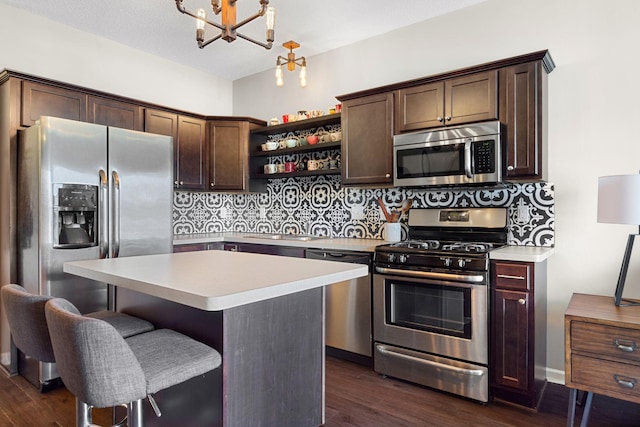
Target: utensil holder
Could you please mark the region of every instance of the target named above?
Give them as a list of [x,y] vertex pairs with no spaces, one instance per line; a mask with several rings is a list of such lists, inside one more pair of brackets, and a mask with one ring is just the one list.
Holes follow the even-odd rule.
[[398,222],[394,223],[387,223],[389,222],[383,224],[383,229],[382,236],[384,240],[392,242],[396,242],[401,240],[401,223]]

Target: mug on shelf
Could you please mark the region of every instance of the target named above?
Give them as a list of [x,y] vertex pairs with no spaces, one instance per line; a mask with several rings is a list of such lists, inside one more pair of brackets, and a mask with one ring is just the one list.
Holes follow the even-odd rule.
[[314,145],[318,143],[319,139],[320,138],[316,135],[309,135],[307,138],[308,143],[312,145]]
[[281,163],[276,163],[276,164],[277,173],[284,173],[285,171],[285,164]]
[[310,171],[320,170],[324,168],[324,164],[322,160],[309,160],[307,163],[307,169]]
[[264,168],[264,173],[267,174],[273,174],[277,172],[277,168],[276,164],[265,164],[263,168]]
[[294,172],[296,171],[296,163],[294,162],[285,162],[284,167],[285,165],[285,170],[283,170],[287,173]]

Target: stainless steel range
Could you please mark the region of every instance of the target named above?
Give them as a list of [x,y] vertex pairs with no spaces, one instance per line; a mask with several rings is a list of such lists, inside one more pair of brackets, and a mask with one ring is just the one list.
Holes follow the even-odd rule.
[[489,250],[506,244],[506,208],[473,208],[469,209],[412,209],[409,213],[409,240],[377,247],[374,257],[373,304],[374,328],[374,368],[376,372],[425,385],[487,403],[489,395],[488,355],[489,273]]

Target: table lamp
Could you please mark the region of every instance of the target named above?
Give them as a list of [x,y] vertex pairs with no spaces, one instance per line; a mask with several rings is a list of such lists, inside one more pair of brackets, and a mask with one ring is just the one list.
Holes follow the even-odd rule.
[[[631,224],[640,226],[640,174],[620,175],[598,177],[598,215],[597,220],[602,223]],[[640,234],[640,229],[638,234],[629,234],[615,293],[614,300],[616,306],[623,306],[640,305],[640,301],[624,300],[622,296],[630,259],[635,238]]]

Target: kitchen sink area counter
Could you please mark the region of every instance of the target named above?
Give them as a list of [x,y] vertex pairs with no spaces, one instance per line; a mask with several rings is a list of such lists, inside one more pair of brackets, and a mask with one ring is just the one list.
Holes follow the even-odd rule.
[[356,251],[369,252],[373,253],[376,246],[383,244],[390,243],[384,240],[376,239],[367,239],[314,236],[279,233],[262,233],[225,232],[223,233],[208,233],[192,234],[174,235],[174,246],[193,244],[224,242],[247,243],[300,247],[314,249],[326,249]]

